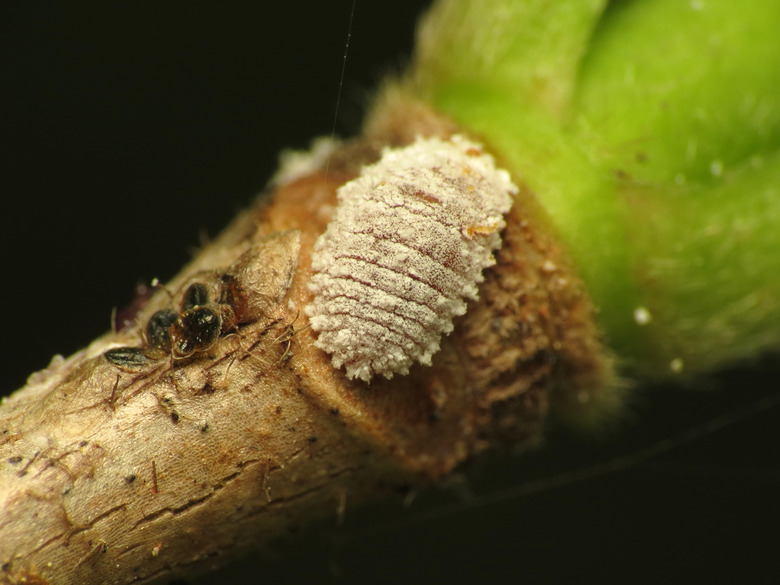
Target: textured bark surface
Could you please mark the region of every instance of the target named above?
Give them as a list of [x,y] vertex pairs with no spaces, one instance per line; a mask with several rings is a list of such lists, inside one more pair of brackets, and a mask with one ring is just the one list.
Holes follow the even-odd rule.
[[[66,360],[57,359],[2,405],[0,418],[0,583],[112,583],[149,582],[215,566],[242,550],[279,537],[315,517],[396,486],[440,478],[470,456],[498,443],[533,444],[539,437],[552,398],[573,406],[600,403],[612,381],[611,363],[600,347],[589,301],[528,192],[523,192],[509,214],[496,266],[487,271],[479,301],[472,303],[429,367],[415,366],[409,375],[370,383],[349,381],[316,346],[302,309],[309,301],[310,251],[331,217],[337,188],[378,157],[377,137],[384,123],[374,120],[370,137],[340,146],[326,164],[264,196],[138,312],[133,326],[101,338]],[[193,283],[205,284],[225,325],[217,342],[182,360],[151,351],[143,330],[152,314],[164,308],[180,311],[183,292]],[[137,348],[135,361],[112,363],[103,353],[118,347]],[[430,133],[447,136],[447,125],[416,113]],[[414,133],[385,135],[383,143],[405,143]],[[385,107],[388,120],[400,117],[392,105]]]

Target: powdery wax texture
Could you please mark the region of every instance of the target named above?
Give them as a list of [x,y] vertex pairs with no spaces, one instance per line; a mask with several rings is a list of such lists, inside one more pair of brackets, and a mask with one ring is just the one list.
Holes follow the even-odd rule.
[[316,241],[312,261],[313,274],[309,286],[315,298],[306,308],[312,328],[318,333],[317,346],[332,355],[333,366],[345,368],[348,377],[369,381],[375,375],[407,374],[414,361],[430,366],[432,356],[439,350],[441,336],[453,331],[453,318],[466,313],[466,301],[479,298],[477,284],[483,281],[482,270],[494,264],[493,251],[501,245],[500,232],[516,191],[507,172],[496,168],[493,158],[482,151],[482,146],[457,135],[449,139],[419,139],[409,147],[385,150],[378,163],[365,167],[359,177],[339,188],[336,212],[325,233]]

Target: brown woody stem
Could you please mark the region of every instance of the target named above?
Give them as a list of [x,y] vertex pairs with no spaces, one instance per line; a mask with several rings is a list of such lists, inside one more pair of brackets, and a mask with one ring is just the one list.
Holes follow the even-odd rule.
[[[315,241],[329,221],[338,187],[379,156],[379,145],[408,143],[417,133],[447,136],[455,127],[416,104],[389,100],[378,110],[364,137],[340,147],[322,168],[280,187],[240,217],[140,311],[132,328],[103,336],[82,351],[32,376],[28,385],[3,403],[0,415],[0,583],[130,583],[169,578],[218,565],[245,548],[280,537],[299,524],[324,513],[334,513],[345,496],[350,503],[376,495],[385,487],[439,479],[467,458],[498,443],[532,444],[538,439],[552,401],[568,407],[611,401],[615,387],[611,363],[600,346],[589,300],[529,191],[522,190],[509,216],[495,267],[487,271],[479,298],[444,341],[432,367],[414,367],[409,375],[370,383],[350,382],[315,345],[302,308],[309,302],[310,255]],[[147,350],[143,329],[156,310],[179,310],[183,292],[193,283],[203,283],[214,297],[213,311],[223,311],[225,329],[216,343],[195,354],[176,359]],[[104,352],[122,346],[132,350],[109,362]]]

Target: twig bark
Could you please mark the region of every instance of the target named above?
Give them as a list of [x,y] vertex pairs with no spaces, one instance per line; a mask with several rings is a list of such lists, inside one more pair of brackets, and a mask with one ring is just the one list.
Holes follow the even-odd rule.
[[[140,310],[132,327],[102,337],[68,359],[55,361],[2,405],[0,421],[0,583],[145,583],[208,569],[249,547],[280,537],[299,524],[340,507],[346,494],[350,503],[380,494],[385,488],[440,478],[473,454],[503,442],[531,445],[538,439],[551,399],[575,408],[611,396],[612,367],[598,341],[590,303],[529,192],[523,191],[509,214],[496,266],[487,272],[479,297],[443,344],[431,367],[414,367],[409,375],[366,383],[349,381],[316,346],[302,309],[309,301],[310,254],[315,241],[329,223],[337,188],[378,157],[380,144],[405,144],[417,132],[446,136],[454,129],[413,104],[389,102],[369,126],[365,137],[338,147],[326,164],[262,197]],[[215,342],[199,338],[196,352],[175,351],[150,342],[149,319],[165,309],[184,317],[191,285],[204,284],[206,314],[221,321]],[[387,131],[403,111],[416,113],[404,133]]]

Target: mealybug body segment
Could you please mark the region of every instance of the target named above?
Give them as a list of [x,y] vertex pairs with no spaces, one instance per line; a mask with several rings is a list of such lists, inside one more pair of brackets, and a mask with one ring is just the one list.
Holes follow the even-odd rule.
[[457,135],[448,140],[420,139],[409,147],[385,150],[379,163],[365,167],[359,177],[339,188],[338,205],[329,227],[316,243],[312,259],[313,276],[309,284],[315,298],[306,308],[313,329],[318,333],[317,346],[331,354],[334,367],[345,367],[347,376],[368,381],[378,373],[390,379],[394,374],[406,374],[414,362],[430,365],[433,354],[438,351],[441,336],[453,330],[453,318],[466,312],[466,300],[477,298],[483,269],[495,263],[492,252],[501,245],[500,232],[505,224],[503,216],[510,209],[516,189],[506,171],[497,169],[491,156],[483,153],[481,146]]

